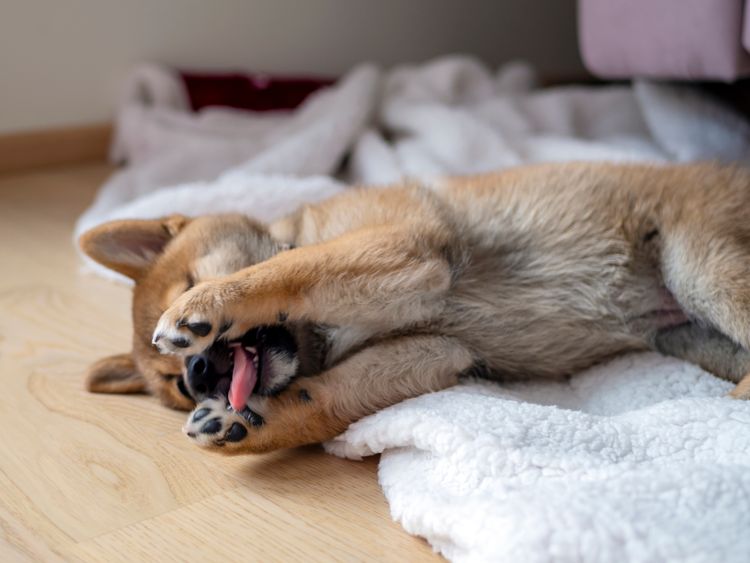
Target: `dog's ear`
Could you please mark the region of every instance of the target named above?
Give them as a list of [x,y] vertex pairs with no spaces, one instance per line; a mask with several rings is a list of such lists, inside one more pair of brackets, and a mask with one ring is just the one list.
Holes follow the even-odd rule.
[[141,274],[163,250],[167,243],[189,223],[190,219],[181,215],[173,215],[165,218],[150,220],[117,220],[100,225],[84,233],[79,240],[80,247],[91,258],[103,265],[133,279],[137,279]]
[[145,378],[137,371],[132,354],[119,354],[104,358],[94,363],[89,369],[86,379],[86,386],[88,391],[96,393],[113,393],[117,394],[132,393],[147,393],[147,386]]

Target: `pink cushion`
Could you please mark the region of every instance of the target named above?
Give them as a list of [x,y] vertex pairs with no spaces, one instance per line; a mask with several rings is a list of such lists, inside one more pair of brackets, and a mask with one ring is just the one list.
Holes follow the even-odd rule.
[[[750,53],[743,46],[743,11],[745,0],[579,0],[579,39],[582,55],[587,68],[594,74],[609,78],[626,78],[641,76],[664,78],[733,80],[740,76],[750,74]],[[744,39],[746,45],[750,43],[750,32],[745,25]]]

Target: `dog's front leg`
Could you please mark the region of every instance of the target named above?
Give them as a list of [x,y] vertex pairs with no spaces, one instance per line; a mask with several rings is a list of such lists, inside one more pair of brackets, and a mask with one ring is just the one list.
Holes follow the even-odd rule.
[[276,397],[251,397],[243,411],[239,412],[226,408],[225,399],[209,399],[198,405],[183,430],[197,445],[226,454],[256,453],[330,440],[340,434],[354,421],[405,399],[454,385],[460,373],[470,367],[473,361],[471,354],[454,339],[440,336],[423,335],[400,338],[380,343],[363,350],[320,375],[298,379]]
[[433,227],[411,226],[384,226],[359,230],[321,244],[293,249],[226,277],[200,284],[180,296],[163,314],[155,330],[153,340],[162,352],[188,355],[200,352],[220,337],[228,339],[239,337],[251,328],[287,320],[304,320],[323,324],[373,326],[380,332],[424,321],[438,314],[442,305],[441,295],[449,288],[460,253],[448,244],[449,234]]

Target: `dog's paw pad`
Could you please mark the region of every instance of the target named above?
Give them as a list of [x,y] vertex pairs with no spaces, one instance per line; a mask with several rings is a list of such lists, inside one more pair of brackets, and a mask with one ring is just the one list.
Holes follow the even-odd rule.
[[176,337],[170,340],[173,346],[183,349],[189,347],[192,343],[189,339],[182,337]]
[[177,354],[183,356],[194,355],[209,347],[217,337],[223,336],[221,328],[229,319],[223,317],[225,300],[221,298],[222,286],[218,283],[206,283],[192,288],[178,297],[161,316],[154,331],[152,342],[162,353]]
[[240,423],[234,422],[227,433],[225,438],[227,442],[239,442],[247,436],[248,432],[246,427]]
[[186,327],[190,331],[197,336],[204,337],[208,335],[211,331],[212,327],[211,323],[207,322],[189,322],[182,320],[177,323],[178,328]]
[[253,426],[258,427],[262,426],[264,424],[264,420],[262,416],[248,407],[247,406],[238,413],[250,424]]
[[201,447],[214,448],[238,444],[247,438],[251,428],[262,426],[263,418],[247,407],[238,413],[229,406],[224,398],[214,398],[204,401],[190,414],[183,430],[192,441]]
[[182,319],[174,322],[165,313],[160,320],[154,332],[152,343],[163,353],[178,354],[184,356],[196,354],[201,352],[212,344],[214,340],[213,329],[213,324],[209,322],[200,320],[186,320]]
[[207,407],[202,407],[195,410],[191,416],[190,420],[193,422],[197,422],[201,420],[211,413],[211,409]]
[[218,417],[209,420],[203,424],[200,428],[199,433],[209,435],[213,435],[218,433],[222,428],[222,420]]

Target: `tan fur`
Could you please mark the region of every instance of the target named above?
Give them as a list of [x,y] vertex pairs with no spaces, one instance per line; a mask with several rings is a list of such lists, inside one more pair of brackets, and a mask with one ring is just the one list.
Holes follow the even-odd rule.
[[731,396],[738,399],[742,399],[746,400],[750,399],[750,373],[744,376],[731,393]]
[[[235,338],[254,326],[276,322],[277,318],[318,323],[355,335],[320,376],[299,379],[276,398],[251,398],[265,423],[235,445],[205,438],[200,444],[230,452],[260,451],[329,439],[360,417],[411,396],[452,385],[469,369],[489,377],[556,377],[571,374],[617,353],[653,348],[685,357],[733,380],[750,370],[750,360],[745,352],[750,346],[750,175],[738,169],[709,165],[669,166],[570,164],[526,167],[495,174],[449,180],[433,187],[411,186],[353,191],[307,208],[269,227],[275,239],[298,246],[233,273],[198,285],[167,303],[181,291],[171,270],[185,269],[224,238],[215,232],[222,220],[214,218],[200,240],[185,227],[146,274],[137,279],[135,307],[151,306],[137,330],[136,364],[146,351],[145,325],[150,325],[161,351],[185,355],[199,352],[212,344],[223,324],[232,323],[226,336]],[[689,332],[657,340],[665,318],[654,313],[675,304],[692,318],[715,329],[707,339]],[[185,323],[210,323],[211,331],[205,336],[194,335]],[[729,342],[742,351],[729,363],[720,352]],[[187,339],[189,346],[177,348],[176,339]],[[230,412],[222,420],[235,421]],[[164,311],[157,325],[154,316]]]
[[[195,404],[179,391],[178,384],[184,364],[180,358],[162,355],[151,343],[151,337],[158,318],[175,299],[197,281],[219,277],[238,270],[251,263],[267,258],[277,251],[279,245],[270,239],[261,226],[245,217],[237,215],[225,215],[218,217],[204,217],[193,219],[177,216],[154,220],[124,220],[107,223],[84,234],[80,242],[82,249],[95,260],[133,279],[135,283],[133,299],[133,351],[134,377],[142,377],[141,388],[158,396],[167,407],[190,410]],[[138,388],[129,383],[118,383],[117,373],[121,370],[122,356],[102,359],[90,369],[87,385],[90,389],[101,392],[134,392]],[[106,389],[98,383],[97,379],[109,379]],[[220,248],[221,261],[216,260],[215,248]]]

